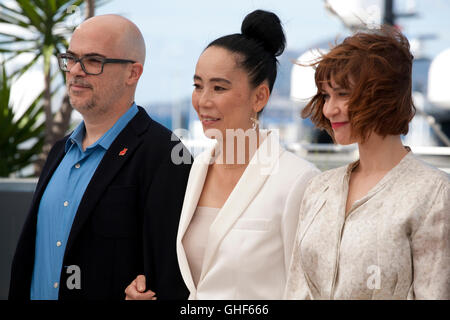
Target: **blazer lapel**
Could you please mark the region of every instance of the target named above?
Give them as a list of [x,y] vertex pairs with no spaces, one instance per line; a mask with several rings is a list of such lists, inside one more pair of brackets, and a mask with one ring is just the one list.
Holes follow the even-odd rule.
[[[307,219],[303,221],[299,221],[298,238],[294,246],[296,252],[293,254],[300,255],[300,250],[301,244],[309,228],[316,217],[327,201],[327,191],[329,190],[329,186],[326,184],[318,194],[321,196],[316,200],[310,212],[314,212]],[[321,296],[321,294],[317,287],[311,279],[309,274],[305,271],[309,269],[304,265],[304,261],[299,256],[299,263],[301,264],[303,275],[309,290],[309,293],[313,299]]]
[[[79,232],[112,180],[140,144],[142,140],[139,136],[148,129],[151,120],[143,109],[139,107],[140,110],[136,115],[127,125],[113,142],[105,154],[87,187],[79,206],[70,232],[65,253],[69,252]],[[122,152],[126,148],[126,152]]]
[[[208,270],[216,252],[222,240],[252,201],[266,181],[269,175],[276,173],[279,157],[284,151],[279,144],[279,138],[273,131],[263,142],[258,149],[235,187],[217,216],[210,228],[202,266],[202,270],[199,283],[200,284]],[[262,134],[266,134],[265,130]]]
[[306,232],[309,228],[317,215],[327,201],[327,198],[325,194],[329,187],[327,186],[326,185],[320,193],[317,193],[321,195],[321,196],[316,202],[313,206],[311,212],[313,212],[313,214],[308,217],[308,219],[304,221],[299,221],[299,225],[300,227],[298,231],[299,233],[299,241],[301,242]]
[[192,274],[187,260],[186,253],[182,244],[182,240],[189,225],[197,206],[204,184],[209,166],[209,162],[211,158],[212,150],[208,150],[198,156],[195,160],[191,169],[186,190],[177,236],[177,256],[182,276],[191,294],[196,291],[195,286],[192,278]]
[[36,201],[38,206],[44,190],[48,183],[54,172],[65,155],[65,144],[68,138],[67,136],[64,140],[60,141],[56,155],[50,159],[48,159],[48,167],[43,169],[41,179],[38,184],[35,191],[35,198],[40,200]]

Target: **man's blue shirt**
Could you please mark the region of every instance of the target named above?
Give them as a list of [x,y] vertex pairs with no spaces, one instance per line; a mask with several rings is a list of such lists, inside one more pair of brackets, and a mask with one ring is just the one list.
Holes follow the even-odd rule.
[[83,151],[82,142],[85,135],[85,126],[83,122],[76,128],[66,142],[64,157],[51,178],[42,196],[38,211],[36,237],[34,270],[33,271],[30,296],[32,300],[58,300],[59,286],[67,284],[60,284],[60,274],[66,245],[77,210],[86,189],[93,175],[106,152],[118,135],[138,112],[137,106],[134,102],[130,109],[118,119],[116,123],[97,141]]

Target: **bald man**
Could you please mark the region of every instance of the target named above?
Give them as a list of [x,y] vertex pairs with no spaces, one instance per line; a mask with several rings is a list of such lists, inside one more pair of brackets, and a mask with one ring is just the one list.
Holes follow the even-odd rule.
[[[145,45],[141,32],[131,21],[116,15],[103,15],[86,20],[74,32],[67,52],[58,55],[59,66],[66,74],[66,83],[71,105],[82,115],[83,120],[73,132],[53,146],[38,182],[30,210],[18,243],[12,266],[9,298],[24,300],[86,299],[91,300],[124,299],[126,286],[139,274],[146,273],[149,287],[158,299],[186,299],[188,293],[179,271],[176,255],[176,233],[191,163],[182,163],[173,157],[186,156],[188,152],[170,131],[153,120],[134,101],[136,87],[143,70],[145,55]],[[182,155],[171,150],[181,150]]]

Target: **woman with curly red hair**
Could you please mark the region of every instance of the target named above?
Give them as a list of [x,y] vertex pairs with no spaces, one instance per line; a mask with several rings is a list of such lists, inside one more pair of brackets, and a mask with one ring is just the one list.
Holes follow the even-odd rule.
[[318,91],[301,113],[304,118],[309,117],[317,127],[327,130],[335,142],[343,145],[358,143],[360,159],[347,166],[327,171],[313,178],[310,182],[301,205],[300,217],[285,296],[290,299],[450,299],[450,181],[448,175],[418,159],[401,141],[401,135],[408,133],[408,125],[415,113],[411,92],[411,73],[413,57],[410,52],[408,40],[397,30],[387,27],[371,32],[360,32],[347,38],[316,62],[315,80]]

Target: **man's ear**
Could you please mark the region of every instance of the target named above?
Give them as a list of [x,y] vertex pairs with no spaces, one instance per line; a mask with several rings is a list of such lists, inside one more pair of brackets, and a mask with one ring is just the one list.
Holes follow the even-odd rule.
[[253,105],[253,110],[257,113],[261,111],[264,108],[268,101],[270,96],[270,91],[268,85],[266,81],[264,81],[264,82],[254,89],[254,93],[253,100],[254,98]]
[[137,62],[131,65],[130,72],[126,82],[128,85],[132,85],[137,84],[138,81],[143,72],[143,66],[141,63]]

